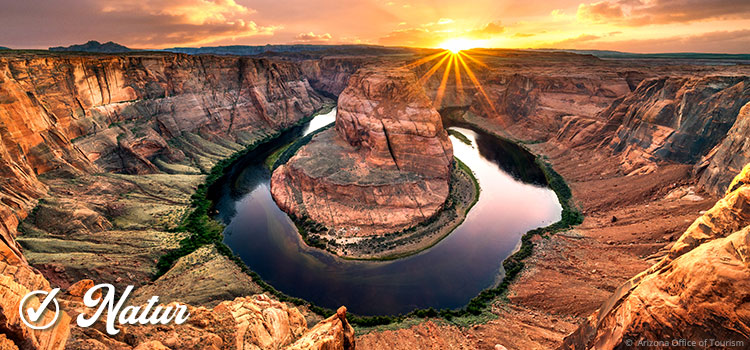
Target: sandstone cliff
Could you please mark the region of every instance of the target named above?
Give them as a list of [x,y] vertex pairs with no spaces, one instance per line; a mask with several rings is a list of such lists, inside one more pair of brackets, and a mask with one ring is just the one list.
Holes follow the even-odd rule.
[[170,172],[193,172],[210,169],[211,160],[238,149],[262,135],[293,123],[320,107],[323,98],[315,94],[294,65],[264,60],[231,57],[211,57],[170,54],[145,54],[122,56],[49,56],[21,55],[0,57],[0,151],[1,171],[9,183],[3,187],[0,209],[3,226],[1,232],[6,242],[11,243],[9,234],[31,204],[45,189],[36,176],[54,170],[93,172],[153,173],[162,170]]
[[750,77],[706,77],[704,78],[661,78],[643,82],[633,93],[622,100],[614,103],[605,113],[610,125],[619,125],[609,146],[616,152],[622,152],[626,170],[635,170],[657,160],[665,160],[691,164],[696,162],[723,139],[736,120],[740,108],[750,100]]
[[[685,339],[698,342],[708,340],[744,342],[740,347],[746,347],[750,338],[750,307],[747,302],[750,297],[750,191],[750,164],[736,178],[724,198],[691,225],[685,233],[664,252],[664,257],[652,267],[631,279],[617,290],[587,322],[565,340],[562,349],[612,349],[632,346],[640,341]],[[691,346],[703,348],[730,348],[736,345],[725,345]],[[670,348],[670,344],[656,348]]]
[[697,163],[695,168],[695,172],[700,174],[700,178],[699,185],[713,193],[719,193],[729,188],[729,184],[735,174],[739,173],[743,165],[750,163],[750,102],[748,102],[740,111],[733,125],[722,141],[703,158],[701,162]]
[[[0,189],[0,312],[0,327],[5,335],[1,344],[26,349],[58,349],[64,347],[70,330],[67,316],[50,331],[39,332],[28,329],[18,320],[18,302],[29,290],[51,289],[49,279],[64,289],[84,276],[121,287],[128,284],[142,285],[148,282],[158,258],[181,238],[179,233],[167,232],[188,207],[190,195],[213,164],[248,145],[293,124],[321,107],[325,99],[314,91],[295,64],[261,59],[145,53],[122,55],[50,55],[9,52],[0,58],[0,169],[5,182]],[[233,263],[212,250],[199,257],[201,265],[219,275],[216,280],[204,280],[205,293],[191,296],[179,291],[179,285],[163,285],[152,293],[170,290],[175,300],[185,297],[197,303],[209,303],[250,293],[257,289],[249,277],[232,281],[233,289],[224,279],[242,272]],[[82,348],[101,348],[88,338],[100,336],[72,327],[76,344],[90,344]],[[23,226],[25,234],[18,236],[16,228],[42,195],[46,197]],[[28,264],[27,258],[46,275]],[[195,281],[180,282],[193,286]]]
[[615,154],[620,160],[620,168],[625,174],[650,173],[661,163],[668,162],[696,165],[694,171],[700,179],[700,185],[709,192],[719,194],[723,192],[731,179],[748,160],[745,149],[748,137],[746,130],[747,110],[741,108],[750,101],[750,79],[746,76],[737,75],[711,76],[665,77],[644,80],[632,92],[613,101],[611,105],[592,118],[563,117],[564,122],[554,139],[568,147],[600,147],[603,151]]
[[300,69],[314,88],[334,96],[339,96],[347,86],[350,77],[359,69],[367,65],[371,65],[376,61],[372,58],[364,57],[325,57],[315,60],[304,60],[300,62]]
[[558,72],[529,72],[509,74],[504,72],[489,75],[483,82],[486,86],[487,93],[493,104],[493,109],[489,109],[487,101],[481,95],[474,98],[470,107],[475,114],[495,116],[492,118],[498,119],[512,132],[523,138],[546,139],[554,135],[566,121],[563,117],[567,116],[579,120],[589,120],[613,100],[630,92],[626,79],[615,72],[604,72],[586,75],[578,74],[562,74]]
[[309,218],[335,230],[338,235],[359,236],[399,231],[427,218],[440,209],[448,194],[448,185],[452,160],[452,147],[439,115],[411,72],[402,69],[384,70],[363,69],[353,76],[339,98],[335,129],[318,134],[292,158],[274,172],[271,183],[271,190],[275,200],[282,209],[300,218]]

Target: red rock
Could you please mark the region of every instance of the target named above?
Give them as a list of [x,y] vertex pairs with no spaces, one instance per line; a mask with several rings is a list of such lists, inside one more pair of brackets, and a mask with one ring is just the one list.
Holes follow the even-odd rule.
[[[708,339],[745,342],[742,346],[746,346],[750,332],[750,310],[747,303],[750,296],[750,186],[747,181],[750,173],[749,163],[725,197],[691,225],[659,262],[622,285],[615,292],[579,329],[565,339],[561,349],[599,349],[603,350],[629,347],[642,340],[683,339],[698,342]],[[710,348],[717,346],[700,346]]]
[[284,165],[275,170],[271,182],[271,191],[280,208],[300,218],[309,218],[332,229],[339,235],[369,235],[396,232],[413,225],[431,216],[441,208],[447,196],[452,160],[452,147],[439,115],[416,81],[414,74],[400,69],[378,71],[365,69],[354,75],[340,97],[335,129],[325,131],[317,135]]

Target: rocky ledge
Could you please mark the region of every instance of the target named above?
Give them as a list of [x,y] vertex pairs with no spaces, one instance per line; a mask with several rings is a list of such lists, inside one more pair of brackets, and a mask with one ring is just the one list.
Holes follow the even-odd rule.
[[453,158],[452,146],[444,129],[439,115],[411,72],[400,69],[379,70],[363,69],[354,74],[339,98],[335,128],[317,134],[285,164],[280,166],[274,171],[271,182],[271,191],[280,208],[303,221],[309,219],[330,229],[339,237],[357,237],[379,235],[400,231],[430,218],[442,208],[448,196]]
[[[687,348],[747,348],[750,332],[750,244],[750,164],[730,184],[724,198],[693,223],[677,241],[667,246],[659,253],[662,257],[656,264],[622,284],[579,329],[566,338],[560,349],[611,349],[628,348],[635,344],[645,344],[654,340],[666,340],[668,343],[655,346],[661,348],[682,344]],[[672,338],[684,343],[669,343]]]

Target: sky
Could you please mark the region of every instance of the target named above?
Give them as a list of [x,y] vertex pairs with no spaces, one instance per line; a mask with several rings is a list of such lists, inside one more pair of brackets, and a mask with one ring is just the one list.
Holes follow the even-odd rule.
[[113,41],[132,48],[155,49],[179,46],[255,45],[266,44],[371,44],[395,46],[442,47],[446,41],[460,39],[474,47],[592,49],[650,53],[657,52],[693,52],[750,53],[750,0],[605,0],[601,1],[573,0],[547,1],[473,0],[370,0],[159,0],[145,1],[123,0],[0,0],[0,47],[45,49],[51,46],[78,44],[90,40]]

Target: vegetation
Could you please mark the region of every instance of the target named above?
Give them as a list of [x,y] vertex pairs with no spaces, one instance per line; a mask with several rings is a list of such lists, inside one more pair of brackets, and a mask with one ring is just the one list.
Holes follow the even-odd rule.
[[275,170],[279,166],[289,161],[300,148],[310,142],[312,138],[316,135],[321,132],[329,129],[334,126],[334,123],[331,123],[305,136],[300,138],[285,148],[280,153],[272,164],[271,170]]
[[181,240],[177,249],[169,251],[159,259],[156,266],[157,270],[154,279],[158,278],[168,271],[178,259],[191,253],[203,246],[209,244],[222,244],[223,225],[209,217],[209,210],[212,204],[207,196],[208,190],[218,179],[222,177],[226,169],[233,165],[236,161],[255,149],[260,145],[275,139],[288,130],[296,126],[306,123],[321,112],[318,112],[283,130],[275,132],[255,141],[244,149],[233,154],[228,158],[222,160],[215,164],[208,173],[203,184],[199,185],[191,197],[191,210],[174,231],[179,232],[190,232],[189,236]]
[[290,142],[274,151],[272,154],[267,157],[264,163],[268,169],[273,170],[274,170],[274,166],[279,157],[284,153],[284,151],[290,147],[294,142]]
[[460,132],[456,130],[452,129],[448,129],[447,131],[449,135],[453,136],[461,142],[470,146],[472,145],[472,141],[466,136]]

